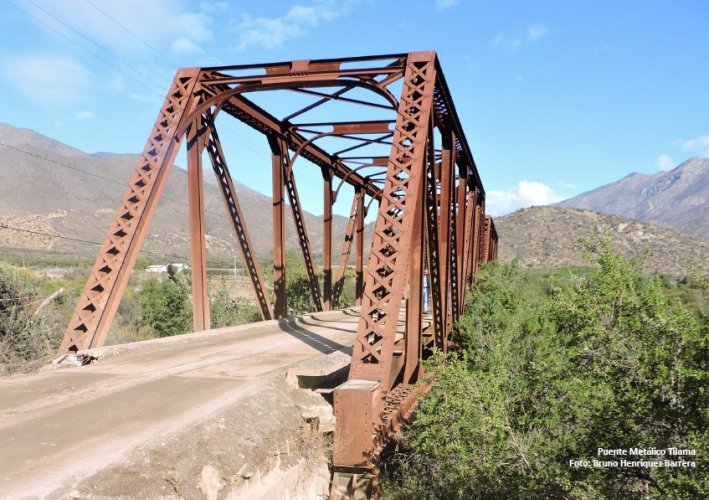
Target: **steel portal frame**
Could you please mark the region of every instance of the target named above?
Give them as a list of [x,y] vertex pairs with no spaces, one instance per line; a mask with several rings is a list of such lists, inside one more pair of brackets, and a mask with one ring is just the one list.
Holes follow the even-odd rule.
[[[481,261],[497,258],[497,234],[492,220],[484,211],[485,192],[435,52],[416,52],[405,54],[178,70],[93,267],[61,345],[61,351],[77,351],[103,344],[180,145],[186,137],[192,262],[192,290],[195,331],[209,329],[202,167],[203,151],[208,153],[263,319],[280,318],[288,312],[285,288],[285,206],[288,199],[307,273],[313,302],[318,311],[338,308],[348,260],[355,241],[356,300],[361,309],[348,382],[334,391],[337,422],[334,466],[342,470],[369,470],[377,447],[414,406],[415,384],[423,375],[421,360],[430,347],[449,350],[455,321],[464,310],[466,295]],[[273,191],[273,300],[258,264],[216,126],[220,112],[237,119],[265,135],[270,148]],[[296,184],[294,164],[302,156],[322,174],[324,211],[323,281],[322,292]],[[333,206],[344,184],[355,189],[335,283],[332,268]],[[267,110],[256,102],[267,92],[285,93],[301,100],[296,110]],[[364,219],[371,202],[378,201],[368,265],[364,270]],[[423,313],[422,290],[425,273],[429,275],[433,301],[431,315]],[[334,121],[332,108],[346,109],[348,121]]]

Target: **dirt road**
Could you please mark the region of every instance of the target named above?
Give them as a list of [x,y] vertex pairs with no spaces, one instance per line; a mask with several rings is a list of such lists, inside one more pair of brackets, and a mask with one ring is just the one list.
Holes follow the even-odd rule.
[[148,443],[159,443],[175,433],[223,409],[257,401],[263,384],[275,375],[281,376],[289,366],[322,353],[338,351],[350,353],[359,314],[350,310],[223,329],[95,350],[100,359],[89,366],[60,368],[35,374],[0,379],[0,498],[45,497],[63,491],[111,465],[126,459],[135,449]]

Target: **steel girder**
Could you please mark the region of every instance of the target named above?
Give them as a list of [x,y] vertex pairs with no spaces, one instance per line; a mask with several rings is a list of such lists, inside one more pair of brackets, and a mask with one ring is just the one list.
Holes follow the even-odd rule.
[[231,220],[233,228],[258,305],[262,319],[267,320],[272,319],[272,307],[260,267],[253,252],[253,248],[246,225],[245,220],[224,155],[218,135],[212,118],[209,124],[210,132],[206,148],[208,152],[224,203]]
[[[397,116],[369,261],[359,324],[348,382],[335,390],[336,438],[334,460],[335,469],[345,473],[372,471],[372,459],[387,438],[412,409],[416,389],[412,384],[420,379],[423,371],[420,364],[424,351],[433,346],[446,352],[453,342],[452,333],[456,320],[464,310],[466,285],[471,284],[481,257],[487,259],[490,251],[481,252],[481,226],[484,219],[484,191],[434,53],[411,53],[407,59]],[[425,273],[430,277],[432,335],[422,308],[421,289]],[[403,333],[400,325],[403,318],[405,326]]]
[[156,207],[178,150],[180,138],[176,138],[174,131],[184,125],[186,116],[196,105],[195,89],[199,76],[199,71],[195,69],[185,69],[177,72],[139,161],[131,177],[76,307],[60,347],[60,351],[73,351],[103,345],[139,251],[146,234],[146,228]]
[[[335,467],[368,468],[377,445],[414,408],[412,385],[423,376],[421,360],[432,347],[447,350],[455,339],[451,336],[480,262],[496,258],[497,237],[492,220],[484,214],[485,191],[434,51],[380,56],[179,70],[107,235],[62,344],[62,350],[75,350],[102,345],[182,139],[187,139],[195,330],[209,328],[201,154],[207,150],[263,319],[288,315],[285,287],[286,203],[288,199],[308,275],[313,301],[317,310],[338,308],[351,246],[355,243],[356,296],[361,308],[348,383],[334,391],[337,417]],[[221,112],[264,134],[270,146],[273,206],[273,297],[272,301],[257,262],[217,130],[216,116]],[[323,178],[324,232],[322,295],[297,187],[295,164],[301,158],[319,168]],[[355,189],[335,282],[332,266],[333,207],[343,182]],[[365,196],[379,202],[368,265],[364,270]],[[424,315],[422,289],[426,272],[431,280],[432,311]],[[272,93],[288,93],[291,109],[282,109],[265,97]],[[363,117],[366,112],[368,119],[347,121],[352,116]],[[336,178],[341,186],[332,191]]]

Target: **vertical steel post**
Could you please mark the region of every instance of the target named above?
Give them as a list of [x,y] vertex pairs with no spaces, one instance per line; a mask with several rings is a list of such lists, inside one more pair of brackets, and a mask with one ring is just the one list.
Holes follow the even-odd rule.
[[193,325],[194,331],[201,331],[210,328],[209,306],[206,261],[206,235],[204,221],[204,192],[203,185],[202,152],[204,143],[205,127],[201,119],[197,119],[193,123],[187,134],[188,188],[191,256],[192,266],[191,274],[193,311]]
[[449,299],[449,292],[451,284],[450,276],[451,244],[451,223],[452,185],[454,177],[454,163],[455,159],[453,151],[450,133],[442,132],[443,141],[442,145],[440,202],[439,203],[440,211],[438,228],[439,232],[438,236],[439,246],[441,301],[444,331],[444,351],[447,346],[447,340],[450,332],[448,319]]
[[[375,228],[360,316],[349,376],[349,380],[359,379],[377,381],[386,385],[391,378],[394,345],[401,303],[408,274],[412,228],[415,218],[415,208],[420,202],[420,184],[425,182],[426,159],[433,104],[433,94],[436,78],[435,52],[421,52],[408,54],[402,91],[387,169],[387,173]],[[382,387],[382,396],[391,388]]]
[[426,185],[425,190],[427,257],[430,285],[431,308],[434,330],[434,343],[436,347],[446,350],[447,333],[446,316],[444,309],[442,297],[444,290],[441,268],[442,261],[440,239],[439,241],[440,220],[438,212],[439,204],[438,185],[438,174],[441,170],[436,161],[433,140],[431,131],[429,138],[425,171],[425,179]]
[[285,262],[286,258],[285,219],[284,180],[284,169],[283,156],[287,151],[282,140],[269,135],[269,142],[272,152],[272,189],[273,211],[273,268],[274,290],[274,319],[282,318],[287,315],[286,278]]
[[[423,224],[424,212],[424,203],[419,203],[416,209],[416,217],[412,226],[412,239],[408,280],[405,338],[405,360],[403,384],[414,384],[419,376],[419,368],[422,350],[422,331],[423,309],[422,293],[424,266],[423,258],[424,242]],[[424,200],[423,182],[419,199]]]
[[[337,422],[333,462],[335,467],[360,467],[369,463],[374,446],[374,437],[379,430],[371,414],[379,415],[385,407],[385,398],[391,389],[394,351],[402,299],[406,288],[410,264],[413,227],[416,221],[416,208],[423,202],[421,184],[425,182],[428,144],[434,103],[433,97],[437,73],[435,52],[419,52],[408,54],[406,67],[383,191],[374,233],[356,338],[354,345],[348,382],[335,390],[334,397]],[[372,402],[368,408],[349,395],[345,387],[353,386],[354,393]],[[356,424],[363,439],[351,442],[351,427]],[[364,421],[363,415],[371,416],[369,421]]]
[[356,189],[357,193],[356,198],[358,201],[355,224],[356,248],[355,261],[356,285],[356,305],[361,307],[364,287],[363,268],[364,234],[364,212],[365,208],[364,201],[364,192],[360,189]]
[[481,247],[482,227],[484,220],[484,211],[482,203],[482,199],[479,190],[477,196],[475,216],[475,223],[473,230],[475,246],[474,245],[473,264],[470,271],[471,275],[471,285],[474,280],[474,278],[477,274],[481,258]]
[[323,181],[323,208],[324,212],[323,219],[323,273],[324,277],[323,286],[323,302],[324,310],[328,311],[333,309],[332,296],[332,215],[333,199],[332,182],[333,176],[331,171],[327,169],[322,169]]
[[472,283],[471,277],[474,261],[475,243],[474,228],[476,213],[477,188],[474,187],[467,193],[465,221],[464,229],[465,233],[465,242],[463,283],[464,293],[463,300],[465,300],[468,291]]
[[465,307],[465,289],[466,285],[464,280],[465,272],[466,253],[468,250],[465,245],[465,239],[466,235],[465,228],[465,221],[467,210],[467,203],[468,199],[467,192],[467,165],[460,169],[457,188],[456,236],[457,240],[457,246],[456,250],[457,258],[457,277],[459,314],[462,314]]

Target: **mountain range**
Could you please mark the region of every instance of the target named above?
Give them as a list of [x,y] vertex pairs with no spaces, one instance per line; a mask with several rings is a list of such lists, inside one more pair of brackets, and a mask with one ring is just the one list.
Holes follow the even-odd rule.
[[558,207],[583,209],[635,219],[658,222],[685,232],[705,241],[709,241],[709,158],[692,158],[669,171],[650,175],[638,173],[631,174],[615,182],[557,203]]
[[583,247],[578,238],[589,238],[595,234],[609,234],[613,240],[615,248],[626,256],[642,258],[642,270],[649,275],[659,274],[676,278],[686,276],[690,270],[706,270],[709,263],[709,243],[695,239],[690,235],[658,223],[634,220],[587,210],[543,206],[523,209],[495,220],[495,224],[499,237],[498,258],[505,263],[516,259],[523,268],[556,268],[568,266],[588,266]]
[[[92,258],[96,255],[98,243],[102,241],[140,155],[103,153],[91,155],[51,139],[31,130],[0,123],[0,223],[22,231],[0,228],[0,250],[15,253],[20,250],[24,253],[62,255]],[[184,169],[175,167],[171,172],[157,208],[143,247],[148,259],[160,261],[180,260],[189,261],[189,242],[187,192],[187,174]],[[205,211],[208,260],[230,263],[235,255],[240,261],[229,219],[211,169],[205,168]],[[272,248],[272,199],[236,181],[235,186],[257,256],[269,256]],[[305,212],[305,220],[312,251],[317,254],[321,252],[323,236],[322,217]],[[348,218],[336,215],[333,219],[333,256],[339,256],[339,240],[346,231]],[[288,248],[298,249],[297,237],[289,210],[287,210],[286,234]]]
[[[678,276],[686,274],[687,267],[704,268],[709,261],[709,159],[693,158],[672,170],[652,175],[632,174],[616,182],[564,201],[553,207],[534,207],[495,219],[500,240],[499,256],[502,261],[517,259],[525,267],[556,267],[568,265],[585,265],[577,237],[608,230],[620,249],[632,255],[651,254],[644,266],[647,272]],[[139,155],[106,153],[88,154],[32,131],[0,123],[0,224],[20,230],[0,228],[0,253],[15,253],[94,258]],[[189,242],[186,170],[173,168],[144,244],[144,254],[153,261],[189,261]],[[214,267],[240,259],[221,197],[211,171],[205,168],[205,211],[209,267]],[[268,258],[272,246],[272,199],[235,181],[235,185],[257,256]],[[305,218],[313,252],[319,254],[322,246],[322,217],[305,212]],[[347,224],[347,217],[335,216],[333,220],[333,256],[336,261]],[[289,214],[286,227],[288,248],[298,249],[298,242]]]

